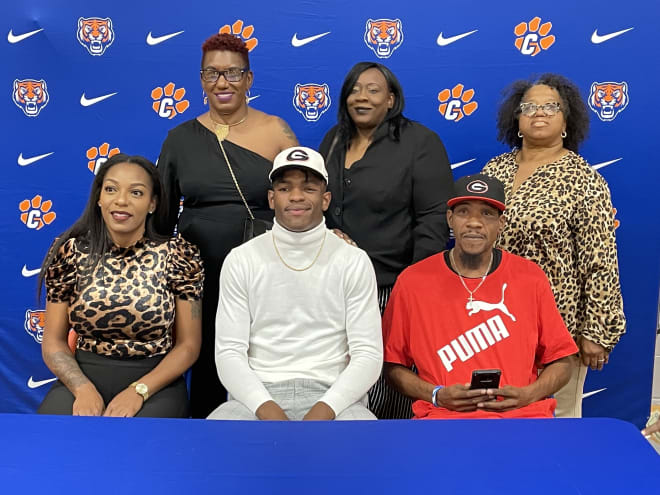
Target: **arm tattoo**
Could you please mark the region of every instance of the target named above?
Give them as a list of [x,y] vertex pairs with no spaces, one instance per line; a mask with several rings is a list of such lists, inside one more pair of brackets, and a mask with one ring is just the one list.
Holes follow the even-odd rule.
[[280,118],[279,120],[281,124],[282,130],[284,134],[287,138],[288,139],[296,144],[298,144],[298,142],[297,138],[290,127],[284,120]]
[[202,315],[202,304],[201,300],[192,300],[191,303],[191,315],[193,320],[196,320],[201,319]]
[[83,374],[76,360],[70,353],[63,351],[59,351],[45,355],[44,359],[47,365],[64,384],[72,391],[81,385],[85,384],[90,382],[88,378]]

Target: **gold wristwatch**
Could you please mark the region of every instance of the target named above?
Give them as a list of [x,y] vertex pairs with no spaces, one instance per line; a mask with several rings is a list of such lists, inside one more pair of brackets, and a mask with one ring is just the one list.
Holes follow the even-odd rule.
[[141,395],[144,401],[145,401],[145,403],[149,396],[148,387],[146,384],[137,382],[135,382],[130,385],[135,389],[135,390],[137,394]]

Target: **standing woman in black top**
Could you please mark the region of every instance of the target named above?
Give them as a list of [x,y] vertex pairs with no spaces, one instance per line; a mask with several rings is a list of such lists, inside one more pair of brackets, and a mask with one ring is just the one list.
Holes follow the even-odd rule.
[[[289,126],[281,119],[248,106],[248,94],[253,81],[246,45],[241,39],[229,34],[216,34],[207,39],[202,47],[201,84],[208,100],[209,111],[171,130],[162,146],[158,164],[170,201],[166,230],[171,232],[176,225],[181,236],[199,247],[204,261],[205,275],[201,353],[192,370],[191,395],[191,411],[194,418],[204,418],[226,399],[226,391],[218,379],[214,356],[215,320],[218,298],[218,285],[220,269],[226,255],[242,242],[244,223],[249,214],[237,188],[237,184],[254,217],[272,221],[273,214],[267,204],[267,192],[270,186],[268,177],[273,159],[281,150],[299,144]],[[183,196],[183,210],[178,220],[179,200]]]
[[[448,228],[446,218],[446,201],[452,191],[453,180],[447,154],[440,138],[428,128],[403,116],[404,100],[402,88],[393,73],[380,63],[360,62],[350,70],[342,85],[338,114],[338,124],[326,134],[320,147],[321,154],[326,158],[332,201],[326,214],[329,227],[341,229],[368,253],[374,265],[378,282],[379,302],[382,313],[398,274],[411,264],[443,250],[448,240]],[[381,378],[370,392],[369,407],[379,419],[407,418],[411,416],[411,402],[387,386]]]

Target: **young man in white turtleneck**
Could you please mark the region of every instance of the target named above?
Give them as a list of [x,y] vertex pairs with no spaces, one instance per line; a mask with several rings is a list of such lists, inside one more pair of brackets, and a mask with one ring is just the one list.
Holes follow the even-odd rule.
[[210,414],[209,419],[260,420],[326,420],[377,419],[365,406],[366,393],[379,377],[382,365],[382,337],[375,273],[366,253],[335,235],[325,227],[324,212],[329,206],[331,193],[327,191],[328,175],[321,155],[310,148],[294,147],[280,152],[275,159],[270,176],[272,187],[268,194],[269,206],[275,211],[275,223],[272,230],[232,250],[224,262],[220,277],[220,294],[216,322],[216,362],[219,376],[231,398]]

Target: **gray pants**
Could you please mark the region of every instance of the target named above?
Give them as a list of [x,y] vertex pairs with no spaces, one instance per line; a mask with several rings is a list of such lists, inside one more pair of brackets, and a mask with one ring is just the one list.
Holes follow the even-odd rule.
[[[273,400],[282,408],[289,419],[294,420],[302,420],[304,416],[329,388],[327,385],[308,379],[295,379],[276,383],[265,383],[264,385],[269,392]],[[239,401],[233,399],[230,394],[228,401],[222,404],[211,413],[207,419],[220,420],[258,420],[255,414]],[[373,420],[377,419],[366,407],[366,395],[363,401],[352,404],[339,414],[335,420]]]

